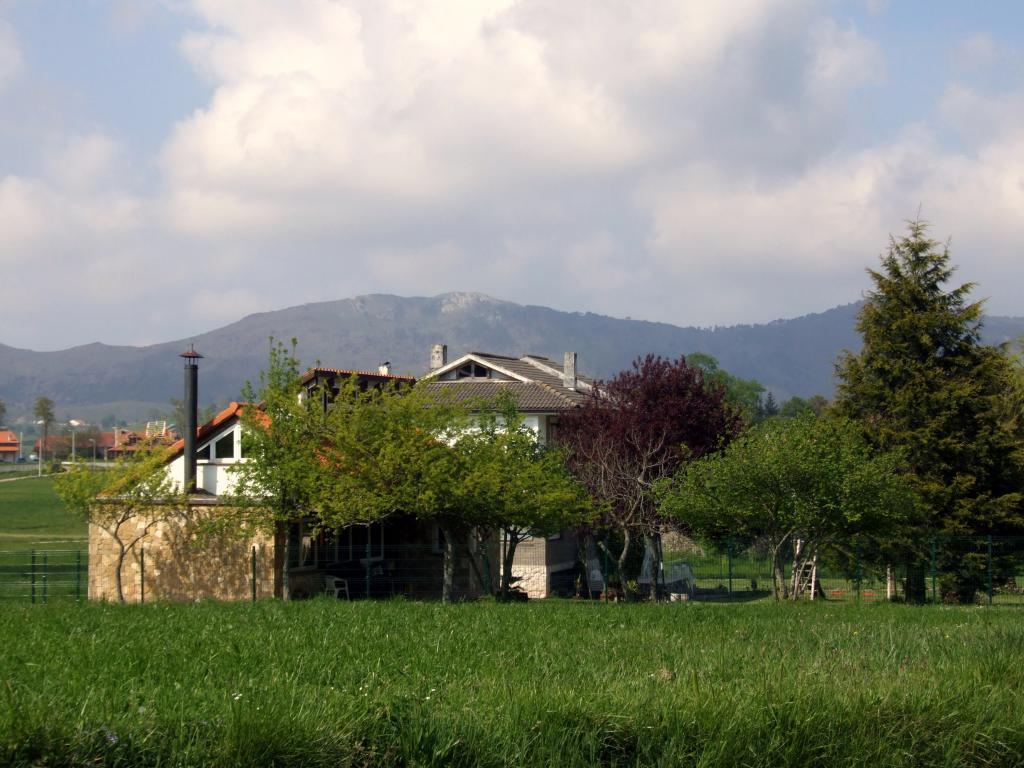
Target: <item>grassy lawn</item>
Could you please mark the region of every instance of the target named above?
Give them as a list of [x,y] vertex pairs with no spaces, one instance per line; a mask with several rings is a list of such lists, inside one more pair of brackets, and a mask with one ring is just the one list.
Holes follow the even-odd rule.
[[70,549],[86,547],[87,527],[84,522],[68,514],[54,491],[52,477],[30,477],[6,482],[0,482],[0,551],[36,549]]
[[1024,621],[1015,609],[925,608],[879,605],[600,605],[556,601],[522,605],[473,604],[351,603],[317,600],[303,603],[119,606],[95,604],[0,605],[4,705],[0,705],[0,763],[29,765],[410,765],[519,766],[668,765],[729,766],[1018,766],[1024,762]]

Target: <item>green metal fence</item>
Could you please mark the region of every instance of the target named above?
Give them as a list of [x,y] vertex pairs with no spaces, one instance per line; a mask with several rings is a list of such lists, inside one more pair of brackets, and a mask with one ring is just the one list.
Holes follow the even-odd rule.
[[16,551],[0,551],[0,600],[16,600],[42,604],[56,601],[83,600],[87,597],[88,556],[85,550],[69,550],[33,549]]
[[[1024,606],[1024,538],[927,536],[900,542],[866,539],[832,540],[803,550],[801,558],[789,541],[783,550],[779,580],[783,597],[842,602],[901,601],[923,603],[966,603],[996,606]],[[621,544],[612,535],[598,535],[539,538],[520,543],[512,565],[513,595],[519,599],[558,597],[600,601],[645,600],[739,602],[772,599],[773,563],[766,544],[729,538],[716,544],[666,537],[660,563],[643,544],[636,544],[620,569]],[[437,599],[442,595],[443,550],[439,543],[393,545],[358,542],[358,547],[339,538],[319,537],[289,545],[288,565],[276,578],[285,580],[292,600],[327,594],[349,599]],[[86,550],[38,550],[0,551],[0,599],[42,603],[87,599],[88,559]],[[491,541],[458,549],[455,568],[456,600],[497,593],[506,543]],[[135,581],[146,601],[160,599],[161,583],[149,579],[148,553],[141,549],[133,557],[138,566],[124,577]],[[239,566],[256,599],[257,550],[253,548]]]
[[[907,543],[866,539],[832,540],[820,546],[804,562],[793,556],[794,546],[787,546],[782,566],[782,580],[787,598],[800,597],[836,601],[896,601],[934,603],[973,603],[991,605],[1024,605],[1024,538],[983,536],[977,537],[924,536]],[[664,553],[665,571],[684,563],[694,574],[692,599],[719,600],[747,600],[771,596],[773,576],[772,561],[764,545],[735,543],[727,539],[726,544],[699,546]],[[806,577],[803,590],[795,589],[794,567]],[[813,589],[805,588],[813,577]],[[809,566],[801,572],[801,564]]]

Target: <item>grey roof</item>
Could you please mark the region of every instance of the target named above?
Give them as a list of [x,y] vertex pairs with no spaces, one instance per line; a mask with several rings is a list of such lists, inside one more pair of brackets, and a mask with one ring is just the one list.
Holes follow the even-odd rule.
[[421,379],[419,386],[436,390],[454,398],[458,402],[495,400],[504,392],[512,392],[519,411],[546,412],[558,411],[579,406],[586,400],[588,392],[595,383],[592,379],[577,374],[578,389],[565,388],[562,373],[562,364],[539,355],[526,355],[520,358],[475,351],[463,355],[450,363],[443,370],[449,370],[469,354],[490,368],[505,372],[523,381],[471,378],[443,381],[434,378],[434,372],[429,373]]
[[480,379],[465,379],[454,381],[435,381],[427,379],[421,382],[418,387],[452,398],[454,402],[462,403],[479,401],[492,402],[496,400],[504,393],[508,392],[513,395],[517,408],[523,412],[556,412],[575,407],[583,403],[586,396],[580,393],[560,387],[556,388],[540,382],[523,382]]

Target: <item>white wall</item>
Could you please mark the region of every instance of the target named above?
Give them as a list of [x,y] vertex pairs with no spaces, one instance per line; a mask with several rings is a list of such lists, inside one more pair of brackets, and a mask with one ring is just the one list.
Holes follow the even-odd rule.
[[[239,458],[227,459],[201,460],[197,463],[196,480],[197,487],[213,495],[221,495],[232,491],[237,479],[228,469],[231,465],[238,463]],[[197,445],[197,449],[215,442],[232,431],[234,439],[234,453],[237,458],[241,455],[241,425],[234,424],[214,434],[212,438]],[[183,487],[185,466],[184,455],[179,455],[167,467],[168,475],[179,490]]]

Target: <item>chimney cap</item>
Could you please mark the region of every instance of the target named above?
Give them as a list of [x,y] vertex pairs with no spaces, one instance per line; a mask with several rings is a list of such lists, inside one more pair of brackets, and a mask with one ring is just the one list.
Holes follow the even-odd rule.
[[200,359],[204,356],[194,349],[194,344],[190,343],[189,348],[178,356],[190,360]]

